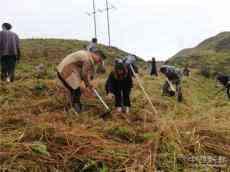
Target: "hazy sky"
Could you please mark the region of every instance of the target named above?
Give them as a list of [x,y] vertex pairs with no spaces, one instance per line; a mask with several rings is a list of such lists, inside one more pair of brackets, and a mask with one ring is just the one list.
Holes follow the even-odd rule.
[[[146,59],[150,59],[153,55],[159,60],[168,58],[184,48],[195,46],[201,41],[220,32],[230,30],[230,14],[229,10],[230,4],[230,0],[109,0],[110,3],[117,7],[117,10],[111,10],[111,23],[112,45],[136,54]],[[93,37],[94,33],[93,26],[93,18],[86,15],[85,12],[92,11],[92,0],[5,0],[1,0],[0,13],[0,22],[11,22],[14,26],[14,31],[18,33],[22,38],[40,37],[45,38],[67,38],[89,40]],[[98,34],[99,42],[106,44],[108,43],[106,23],[106,14],[97,14]],[[105,8],[105,0],[96,0],[96,8]]]

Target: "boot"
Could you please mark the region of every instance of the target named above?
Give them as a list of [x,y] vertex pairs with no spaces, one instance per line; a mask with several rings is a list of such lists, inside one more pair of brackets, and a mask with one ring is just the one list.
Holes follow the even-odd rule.
[[82,104],[80,103],[74,103],[73,106],[74,110],[78,113],[80,113],[82,110]]
[[7,78],[6,74],[2,73],[1,75],[1,79],[2,81],[6,81],[6,76]]
[[75,90],[71,90],[71,94],[70,97],[72,106],[75,110],[77,113],[83,112],[82,111],[82,105],[80,99],[81,94],[80,89],[81,88],[79,88]]

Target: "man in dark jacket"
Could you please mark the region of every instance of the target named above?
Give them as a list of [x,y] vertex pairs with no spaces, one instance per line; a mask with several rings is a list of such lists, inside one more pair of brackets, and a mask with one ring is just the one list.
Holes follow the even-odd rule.
[[186,76],[190,76],[190,71],[188,67],[189,66],[185,66],[185,68],[183,70],[183,75]]
[[[160,68],[160,72],[164,74],[165,75],[167,79],[164,85],[163,86],[163,95],[169,96],[173,96],[176,95],[178,103],[179,102],[183,101],[182,100],[181,83],[182,72],[178,69],[172,66],[164,65]],[[172,86],[175,85],[176,87],[176,89]]]
[[230,100],[230,76],[222,74],[218,74],[217,76],[217,80],[225,87],[223,88],[226,88],[227,95]]
[[107,80],[106,85],[106,91],[111,100],[114,94],[115,98],[115,105],[119,113],[123,111],[122,110],[127,113],[129,113],[129,108],[131,107],[130,96],[131,90],[133,86],[132,77],[132,75],[125,64],[121,62],[116,62],[115,65],[114,69],[110,74]]
[[11,24],[7,23],[5,23],[2,25],[2,29],[3,29],[0,33],[0,49],[1,67],[1,80],[4,81],[13,82],[15,73],[16,62],[19,61],[20,57],[20,50],[19,39],[18,35],[11,31],[10,31],[12,28]]
[[151,70],[150,75],[153,76],[153,75],[158,76],[157,69],[156,62],[155,58],[152,58],[151,66]]

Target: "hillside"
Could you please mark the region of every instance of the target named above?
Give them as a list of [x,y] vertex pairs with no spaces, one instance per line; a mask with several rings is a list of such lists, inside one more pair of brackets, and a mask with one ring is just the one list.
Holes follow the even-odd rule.
[[[22,41],[22,50],[23,58],[22,58],[25,62],[35,64],[39,64],[39,62],[43,62],[52,64],[56,64],[60,62],[66,55],[76,51],[79,50],[85,49],[89,42],[85,41],[75,40],[53,39],[25,39],[23,40]],[[109,47],[100,44],[99,43],[98,48],[103,51],[108,58],[107,62],[112,63],[113,59],[123,57],[128,54],[128,53],[119,49],[115,47],[107,48]],[[139,58],[140,63],[144,61]]]
[[215,36],[204,41],[197,46],[193,48],[183,50],[178,53],[169,60],[168,63],[173,64],[181,65],[183,66],[188,64],[191,67],[197,68],[206,67],[211,70],[212,73],[219,72],[230,73],[230,32],[224,32]]
[[[198,75],[196,71],[192,71],[192,77],[183,79],[183,93],[186,101],[179,104],[175,102],[175,98],[162,97],[160,89],[164,81],[163,75],[156,79],[151,78],[145,70],[141,70],[139,75],[158,112],[158,116],[155,115],[136,82],[134,84],[132,99],[133,106],[129,115],[119,114],[114,111],[107,119],[103,120],[98,116],[105,110],[96,98],[82,98],[87,110],[81,114],[77,114],[71,109],[63,92],[57,85],[55,73],[55,63],[68,51],[84,45],[63,40],[63,46],[58,45],[62,40],[49,41],[45,40],[29,40],[23,43],[23,61],[18,66],[16,82],[9,85],[1,83],[0,94],[0,171],[19,172],[17,171],[29,172],[33,171],[44,172],[138,172],[158,170],[164,172],[172,172],[183,171],[187,172],[200,171],[208,171],[213,172],[221,170],[230,171],[230,103],[224,95],[224,93],[216,94],[219,89],[214,81]],[[47,64],[47,73],[41,78],[37,79],[34,66],[40,63]],[[105,75],[97,79],[98,89],[101,94],[106,97],[104,89]],[[104,48],[105,53],[109,54],[109,59],[113,59],[119,53],[125,53],[121,50]],[[106,99],[107,104],[112,107],[114,103]],[[41,47],[40,51],[35,47]]]

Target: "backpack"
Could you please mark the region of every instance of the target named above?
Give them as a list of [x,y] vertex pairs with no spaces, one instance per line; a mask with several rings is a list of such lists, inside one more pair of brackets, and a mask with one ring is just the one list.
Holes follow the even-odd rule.
[[224,86],[226,87],[230,85],[230,76],[221,74],[218,74],[217,76],[217,80]]
[[165,65],[161,67],[166,69],[166,71],[165,75],[171,80],[177,79],[181,79],[183,75],[183,73],[180,69],[176,68],[173,66],[172,66]]

